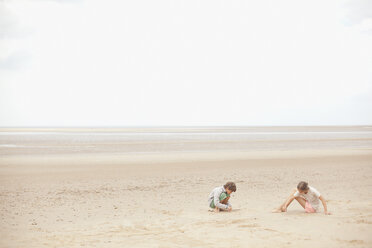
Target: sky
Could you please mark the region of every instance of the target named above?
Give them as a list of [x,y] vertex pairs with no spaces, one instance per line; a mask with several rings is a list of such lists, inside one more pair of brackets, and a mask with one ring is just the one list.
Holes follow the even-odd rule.
[[0,127],[43,126],[231,126],[320,125],[372,125],[372,1],[360,0],[269,1],[213,0],[105,0],[0,0]]

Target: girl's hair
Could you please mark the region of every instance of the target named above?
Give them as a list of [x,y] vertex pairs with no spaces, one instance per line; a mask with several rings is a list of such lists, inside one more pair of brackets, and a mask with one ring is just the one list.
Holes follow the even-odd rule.
[[234,182],[227,182],[224,186],[225,189],[228,189],[232,191],[232,192],[236,192],[236,186]]
[[304,191],[309,189],[308,184],[307,182],[302,181],[298,183],[297,188],[299,190]]

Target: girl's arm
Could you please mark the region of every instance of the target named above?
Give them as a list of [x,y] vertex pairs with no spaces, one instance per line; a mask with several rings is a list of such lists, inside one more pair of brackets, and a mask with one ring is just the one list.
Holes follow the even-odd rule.
[[324,209],[324,213],[327,215],[329,215],[330,214],[327,209],[327,207],[326,200],[322,197],[324,196],[320,196],[319,198],[321,201],[323,205]]
[[295,198],[296,197],[292,195],[292,197],[291,195],[282,207],[281,211],[282,210],[284,212],[286,212],[288,207],[290,204]]

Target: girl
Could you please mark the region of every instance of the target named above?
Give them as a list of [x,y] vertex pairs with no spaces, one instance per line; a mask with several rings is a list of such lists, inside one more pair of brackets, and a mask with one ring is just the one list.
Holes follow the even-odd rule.
[[303,208],[304,208],[306,213],[314,213],[318,211],[319,211],[319,201],[321,201],[324,209],[324,213],[328,215],[330,214],[327,209],[327,205],[325,199],[321,195],[315,188],[308,186],[308,182],[301,181],[297,186],[297,190],[295,190],[283,204],[278,208],[273,210],[273,212],[286,212],[288,207],[292,202],[295,198],[299,203]]

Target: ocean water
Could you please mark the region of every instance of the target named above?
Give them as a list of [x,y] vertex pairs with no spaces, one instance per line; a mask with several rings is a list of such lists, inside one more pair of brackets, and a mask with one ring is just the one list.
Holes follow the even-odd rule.
[[28,154],[55,154],[88,153],[110,153],[117,154],[140,153],[185,152],[224,151],[279,151],[317,149],[372,149],[372,127],[267,127],[243,127],[237,128],[230,127],[226,128],[179,128],[105,129],[69,129],[47,130],[34,129],[25,131],[19,130],[0,129],[0,156],[6,156]]

